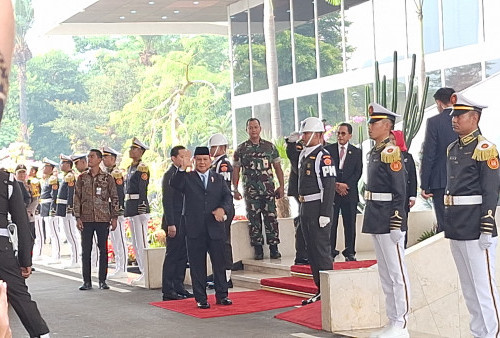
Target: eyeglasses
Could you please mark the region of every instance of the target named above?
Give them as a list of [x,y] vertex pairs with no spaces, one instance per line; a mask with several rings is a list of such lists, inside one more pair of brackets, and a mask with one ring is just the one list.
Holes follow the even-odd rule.
[[341,131],[343,132],[338,131],[336,134],[340,136],[344,136],[348,134],[347,132]]

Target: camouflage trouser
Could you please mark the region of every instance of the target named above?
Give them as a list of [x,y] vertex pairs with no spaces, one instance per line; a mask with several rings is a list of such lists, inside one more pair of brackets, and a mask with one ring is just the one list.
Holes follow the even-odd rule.
[[278,223],[277,219],[275,198],[271,196],[256,196],[252,197],[245,197],[247,216],[249,223],[249,232],[252,246],[264,245],[264,240],[262,232],[262,219],[263,219],[266,234],[267,244],[279,244],[279,238]]

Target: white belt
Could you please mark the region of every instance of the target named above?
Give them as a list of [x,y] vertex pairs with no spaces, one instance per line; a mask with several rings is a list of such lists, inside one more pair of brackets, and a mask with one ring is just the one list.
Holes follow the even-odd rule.
[[56,202],[56,204],[66,204],[68,203],[67,200],[61,199],[57,199]]
[[455,205],[475,205],[482,204],[482,195],[459,196],[446,195],[444,195],[444,205],[448,206]]
[[0,236],[7,237],[9,237],[10,236],[9,231],[7,228],[0,228]]
[[392,201],[392,193],[376,193],[378,192],[365,191],[364,196],[365,200],[380,201]]
[[314,193],[316,194],[304,195],[299,195],[298,199],[301,203],[314,201],[319,200],[321,200],[322,196],[322,194],[320,193]]
[[125,194],[125,200],[136,200],[140,198],[140,195],[138,194]]
[[45,198],[47,199],[41,199],[40,202],[42,204],[51,203],[52,201],[52,199],[48,198],[49,199]]

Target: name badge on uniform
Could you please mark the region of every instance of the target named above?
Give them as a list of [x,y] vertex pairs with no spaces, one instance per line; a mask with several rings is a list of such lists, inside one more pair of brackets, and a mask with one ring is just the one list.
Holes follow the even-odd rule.
[[102,188],[101,187],[97,187],[96,190],[96,195],[101,195],[101,194],[102,190],[101,192]]

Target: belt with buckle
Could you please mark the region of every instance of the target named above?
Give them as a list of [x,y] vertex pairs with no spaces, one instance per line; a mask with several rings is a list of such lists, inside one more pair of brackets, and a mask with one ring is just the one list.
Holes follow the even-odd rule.
[[482,204],[482,195],[457,196],[448,195],[444,195],[444,205],[448,206],[457,205],[475,205]]
[[313,201],[317,200],[321,200],[322,194],[320,193],[315,193],[317,194],[303,195],[299,195],[298,199],[300,203],[310,202]]
[[56,204],[66,204],[68,203],[67,200],[57,198],[59,199],[56,200]]
[[125,200],[138,200],[140,196],[139,194],[125,194]]
[[364,199],[367,201],[371,200],[372,201],[392,201],[392,193],[382,193],[367,191],[365,191],[364,195]]
[[41,199],[40,202],[42,204],[51,203],[52,201],[52,199],[50,198],[44,198],[46,199]]

